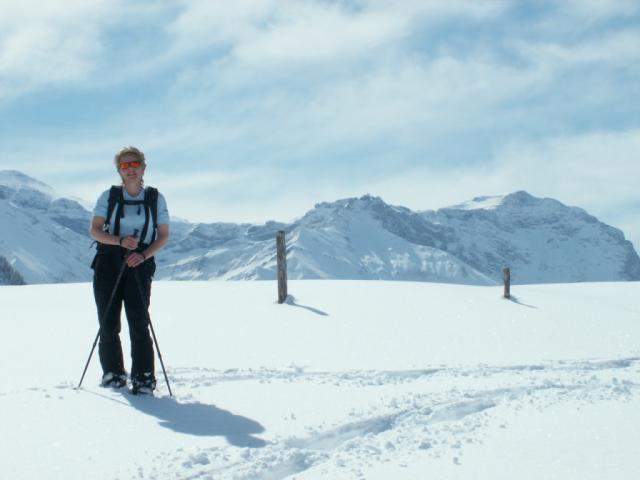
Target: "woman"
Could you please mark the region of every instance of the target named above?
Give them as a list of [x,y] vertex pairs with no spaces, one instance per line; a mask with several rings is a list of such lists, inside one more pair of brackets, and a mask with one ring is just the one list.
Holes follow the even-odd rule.
[[150,393],[155,389],[154,358],[153,342],[150,335],[148,309],[150,300],[151,282],[155,269],[154,255],[167,244],[169,236],[169,215],[164,197],[151,187],[144,188],[143,179],[146,167],[145,155],[135,147],[127,147],[116,154],[114,160],[122,185],[113,187],[101,194],[94,209],[90,232],[98,244],[97,253],[92,264],[94,271],[93,287],[100,325],[99,356],[103,371],[101,386],[118,388],[126,385],[127,380],[119,334],[121,329],[120,316],[123,302],[125,307],[131,342],[131,385],[133,393]]

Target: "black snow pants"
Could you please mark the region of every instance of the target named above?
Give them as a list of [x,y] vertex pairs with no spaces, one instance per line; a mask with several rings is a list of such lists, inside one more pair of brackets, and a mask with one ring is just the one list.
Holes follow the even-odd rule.
[[148,306],[150,302],[152,276],[155,272],[155,263],[153,258],[134,268],[126,267],[115,292],[114,298],[108,312],[105,311],[124,261],[125,249],[115,246],[99,245],[98,251],[92,264],[94,271],[93,287],[100,325],[99,355],[103,373],[125,374],[123,355],[119,334],[121,330],[121,313],[123,302],[128,323],[131,347],[131,378],[136,378],[146,373],[150,373],[152,378],[155,379],[153,342],[149,330]]

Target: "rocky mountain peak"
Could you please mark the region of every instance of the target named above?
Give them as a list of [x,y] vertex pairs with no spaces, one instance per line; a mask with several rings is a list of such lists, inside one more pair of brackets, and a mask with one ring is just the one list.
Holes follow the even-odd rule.
[[0,199],[8,199],[16,205],[28,208],[32,208],[40,210],[46,210],[50,204],[58,195],[51,187],[44,183],[18,171],[10,170],[2,170],[0,173]]
[[369,208],[382,205],[388,205],[379,197],[368,194],[366,194],[360,197],[352,197],[341,199],[331,202],[321,202],[314,205],[314,210],[320,210],[324,212],[333,212],[345,209],[358,209]]
[[456,205],[442,209],[440,210],[494,210],[499,209],[503,210],[514,209],[521,209],[529,207],[538,207],[551,202],[556,205],[562,205],[558,202],[552,199],[538,198],[522,190],[503,195],[480,196],[476,197],[469,201]]
[[56,196],[55,191],[48,185],[42,182],[19,171],[11,170],[0,170],[0,186],[13,190],[19,190],[23,189],[34,190],[52,197]]
[[522,190],[505,195],[502,200],[502,205],[509,206],[522,206],[535,205],[540,203],[543,199],[535,197],[527,192]]

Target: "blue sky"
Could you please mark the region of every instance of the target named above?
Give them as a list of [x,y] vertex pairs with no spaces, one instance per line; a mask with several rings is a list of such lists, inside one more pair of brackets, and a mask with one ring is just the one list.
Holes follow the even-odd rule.
[[416,0],[261,0],[211,1],[51,0],[0,1],[0,169],[18,169],[49,184],[62,193],[92,201],[117,178],[110,160],[123,145],[138,145],[148,156],[147,181],[166,194],[172,214],[194,221],[288,221],[305,213],[317,202],[372,193],[389,202],[420,210],[443,207],[481,196],[522,190],[582,207],[623,231],[640,247],[640,114],[640,3],[635,0],[494,1]]

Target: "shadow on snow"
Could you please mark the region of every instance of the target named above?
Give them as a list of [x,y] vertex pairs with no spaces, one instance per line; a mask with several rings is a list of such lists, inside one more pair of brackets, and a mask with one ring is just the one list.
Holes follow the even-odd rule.
[[171,397],[152,398],[137,396],[127,393],[123,395],[133,407],[144,413],[158,418],[160,425],[176,432],[198,436],[224,436],[230,444],[239,447],[261,448],[267,445],[265,441],[254,436],[265,431],[264,427],[259,423],[251,419],[220,409],[213,405],[208,405],[200,403],[180,403]]
[[537,309],[538,307],[524,303],[521,301],[516,297],[512,295],[511,296],[509,299],[510,301],[519,305],[534,309]]
[[284,302],[288,305],[308,310],[318,315],[323,316],[329,316],[329,314],[321,310],[308,306],[297,304],[293,295],[289,294]]

